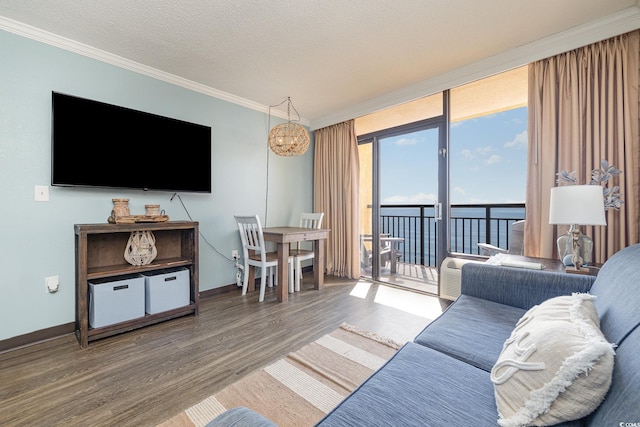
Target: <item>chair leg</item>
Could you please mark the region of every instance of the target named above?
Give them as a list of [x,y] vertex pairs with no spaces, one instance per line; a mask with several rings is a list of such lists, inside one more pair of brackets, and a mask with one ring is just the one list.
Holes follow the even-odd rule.
[[250,268],[248,264],[245,264],[244,269],[243,276],[242,295],[246,295],[248,287],[248,283],[249,269]]
[[289,261],[289,266],[288,264],[289,270],[288,284],[289,286],[289,293],[293,293],[294,291],[294,261]]
[[273,272],[272,267],[266,267],[266,285],[271,288],[272,287],[274,283],[273,278]]
[[269,268],[271,269],[271,274],[270,276],[271,282],[270,287],[273,287],[277,285],[278,281],[278,270],[277,266],[273,266]]
[[296,264],[295,271],[296,269],[295,282],[295,291],[300,291],[300,287],[302,276],[302,269],[301,262],[302,261],[297,258],[296,259]]
[[267,272],[267,268],[263,265],[261,268],[260,288],[259,301],[259,302],[263,302],[265,294],[265,285]]

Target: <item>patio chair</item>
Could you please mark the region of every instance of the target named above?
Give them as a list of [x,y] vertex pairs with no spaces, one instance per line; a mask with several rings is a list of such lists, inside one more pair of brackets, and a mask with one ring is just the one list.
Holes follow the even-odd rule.
[[512,223],[511,230],[511,238],[508,249],[504,249],[487,243],[478,243],[478,247],[480,248],[481,255],[492,256],[501,253],[515,255],[524,255],[524,232],[525,220],[521,220]]
[[[361,268],[366,269],[372,267],[372,252],[364,242],[372,242],[372,234],[364,234],[360,236],[360,246]],[[381,241],[379,254],[380,256],[380,266],[382,267],[386,266],[387,262],[391,262],[391,257],[394,256],[391,243],[388,241]],[[382,233],[379,237],[390,237],[390,234],[386,233]]]

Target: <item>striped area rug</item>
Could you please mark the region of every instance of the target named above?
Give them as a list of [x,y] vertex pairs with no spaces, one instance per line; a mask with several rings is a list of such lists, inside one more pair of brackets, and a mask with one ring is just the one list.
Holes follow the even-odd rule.
[[402,345],[347,324],[343,324],[340,328],[294,352],[290,353],[284,358],[256,372],[252,373],[160,425],[162,427],[184,427],[203,426],[225,410],[238,406],[245,406],[263,415],[281,427],[292,426],[312,426],[389,359]]

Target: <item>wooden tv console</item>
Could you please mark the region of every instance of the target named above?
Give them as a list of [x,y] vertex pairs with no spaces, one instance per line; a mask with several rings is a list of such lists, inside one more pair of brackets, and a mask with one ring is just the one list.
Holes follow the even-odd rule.
[[[82,348],[88,347],[89,342],[95,340],[174,318],[192,314],[198,315],[199,303],[198,252],[198,223],[187,221],[172,221],[168,222],[123,224],[75,224],[76,301],[76,311],[75,328],[77,337]],[[89,324],[89,281],[104,278],[116,278],[134,273],[142,273],[174,267],[184,267],[190,270],[190,305],[150,315],[98,328],[91,328]],[[156,258],[149,265],[135,266],[127,263],[123,254],[132,231],[151,231],[155,237],[157,252]]]

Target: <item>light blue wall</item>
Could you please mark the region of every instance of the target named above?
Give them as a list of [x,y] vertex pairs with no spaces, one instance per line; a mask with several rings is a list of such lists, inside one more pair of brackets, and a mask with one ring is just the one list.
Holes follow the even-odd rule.
[[[267,165],[269,181],[267,226],[295,224],[300,212],[312,210],[313,164],[313,146],[301,157],[277,157],[267,150],[268,118],[266,114],[129,71],[73,53],[6,32],[0,32],[0,340],[75,321],[74,223],[105,223],[112,209],[112,198],[129,198],[131,214],[144,214],[144,204],[159,203],[172,220],[188,220],[179,199],[169,200],[173,193],[50,187],[50,202],[34,202],[34,185],[50,185],[51,91],[57,91],[206,125],[212,126],[212,195],[181,193],[181,197],[192,218],[200,223],[200,291],[207,290],[235,283],[235,271],[232,263],[221,257],[207,242],[229,258],[233,249],[241,249],[233,214],[259,214],[264,223],[265,216]],[[139,173],[151,165],[140,159],[129,158],[123,151],[121,164],[114,166],[114,174]],[[45,277],[56,275],[60,278],[60,291],[51,295],[45,291]]]

